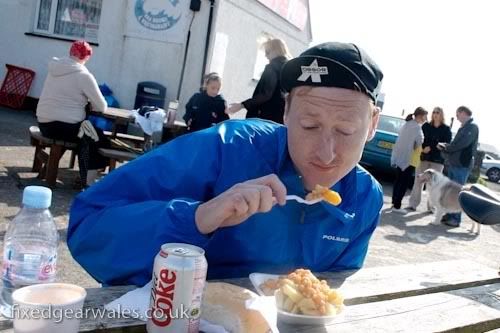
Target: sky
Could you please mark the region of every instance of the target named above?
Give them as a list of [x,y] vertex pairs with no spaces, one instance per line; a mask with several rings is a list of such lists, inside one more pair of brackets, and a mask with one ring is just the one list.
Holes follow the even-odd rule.
[[[417,106],[422,106],[430,112],[436,105],[443,108],[449,124],[458,106],[463,105],[467,106],[472,110],[474,118],[480,129],[480,142],[491,144],[500,149],[500,1],[490,0],[467,1],[463,0],[420,0],[416,1],[374,0],[310,0],[313,44],[328,41],[353,42],[364,49],[380,67],[384,74],[382,90],[385,94],[383,113],[400,116],[404,110],[406,114],[411,113]],[[457,131],[460,124],[455,120],[452,130]]]

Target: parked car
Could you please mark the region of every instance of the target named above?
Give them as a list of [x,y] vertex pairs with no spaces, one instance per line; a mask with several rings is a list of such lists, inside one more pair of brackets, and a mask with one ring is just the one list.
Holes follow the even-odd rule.
[[491,155],[486,154],[483,160],[482,159],[481,171],[485,173],[488,179],[493,182],[497,182],[500,181],[500,160],[497,160],[490,156]]
[[360,163],[366,166],[386,171],[392,171],[391,165],[390,163],[392,150],[398,136],[399,129],[406,123],[404,119],[397,117],[381,114],[374,138],[365,145],[362,157]]

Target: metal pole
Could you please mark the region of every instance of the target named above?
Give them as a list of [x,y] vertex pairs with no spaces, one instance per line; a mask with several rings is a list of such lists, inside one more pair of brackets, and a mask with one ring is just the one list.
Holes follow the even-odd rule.
[[194,19],[196,12],[193,12],[193,15],[190,23],[186,41],[186,44],[184,52],[183,62],[181,70],[181,76],[180,78],[176,96],[176,100],[179,101],[185,70],[189,45],[190,41],[191,29]]
[[209,0],[210,2],[209,22],[208,23],[207,30],[204,53],[202,71],[201,76],[201,80],[200,81],[202,85],[205,74],[207,61],[209,46],[211,31],[213,18],[213,14],[215,2],[215,0]]

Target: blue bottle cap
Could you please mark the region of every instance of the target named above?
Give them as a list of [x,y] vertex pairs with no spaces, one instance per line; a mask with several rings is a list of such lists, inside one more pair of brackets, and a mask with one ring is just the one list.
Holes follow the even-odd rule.
[[32,208],[41,208],[39,209],[48,208],[51,206],[52,192],[49,188],[40,186],[28,186],[24,189],[22,203],[26,206]]

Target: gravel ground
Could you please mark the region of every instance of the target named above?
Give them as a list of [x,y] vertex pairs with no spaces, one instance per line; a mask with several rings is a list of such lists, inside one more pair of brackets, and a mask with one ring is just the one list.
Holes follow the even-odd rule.
[[[365,265],[371,267],[456,259],[469,259],[493,268],[499,268],[500,261],[500,225],[491,227],[483,226],[480,236],[468,232],[471,222],[466,216],[460,228],[450,229],[444,226],[430,224],[432,216],[423,212],[424,204],[420,206],[421,211],[402,216],[390,212],[391,178],[383,175],[376,175],[383,185],[385,194],[381,222],[372,239]],[[19,209],[23,188],[28,185],[42,184],[31,171],[34,149],[29,142],[28,128],[37,122],[31,111],[16,111],[0,107],[0,249],[3,249],[3,238],[7,225]],[[58,270],[58,279],[64,282],[75,283],[85,287],[98,286],[97,282],[86,273],[73,259],[69,253],[66,243],[66,237],[69,207],[73,198],[79,192],[73,188],[73,182],[78,176],[77,171],[63,168],[60,172],[57,187],[53,192],[53,204],[51,210],[55,218],[60,235]],[[67,167],[69,160],[69,152],[61,160],[62,167]],[[489,187],[500,193],[500,185],[488,183]]]

